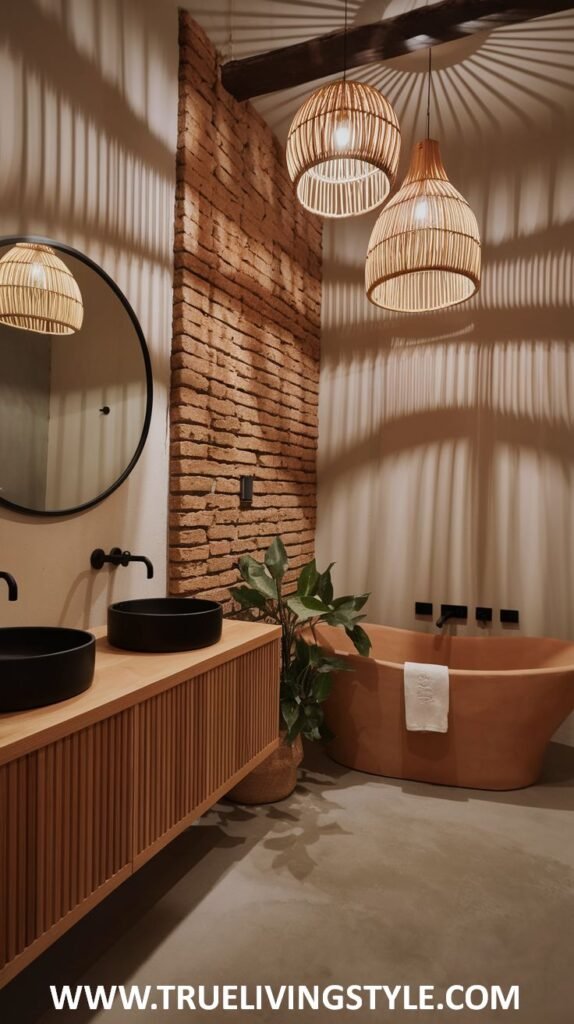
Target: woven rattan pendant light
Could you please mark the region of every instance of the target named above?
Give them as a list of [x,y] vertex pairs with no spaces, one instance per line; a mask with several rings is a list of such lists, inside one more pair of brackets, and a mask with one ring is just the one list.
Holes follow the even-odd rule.
[[73,333],[81,328],[83,320],[83,301],[77,282],[68,268],[49,245],[29,242],[22,242],[16,244],[0,258],[0,321],[10,326],[40,333],[62,335]]
[[[288,134],[286,155],[289,174],[296,186],[298,199],[305,208],[324,217],[345,217],[359,215],[376,208],[385,200],[396,178],[400,151],[400,129],[394,109],[380,91],[362,82],[346,80],[346,55],[343,79],[321,87],[310,95],[295,115]],[[345,41],[347,24],[347,5],[345,1]]]
[[[467,300],[477,291],[480,282],[481,250],[477,221],[468,203],[449,181],[440,156],[438,141],[428,137],[414,146],[408,171],[401,187],[380,213],[370,238],[366,264],[366,288],[369,299],[375,304],[394,311],[423,312],[446,308]],[[428,115],[430,119],[430,87]]]

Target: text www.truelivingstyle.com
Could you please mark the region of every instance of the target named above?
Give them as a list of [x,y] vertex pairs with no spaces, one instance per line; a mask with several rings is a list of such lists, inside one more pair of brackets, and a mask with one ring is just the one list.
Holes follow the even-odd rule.
[[251,1011],[255,1013],[265,1010],[307,1013],[322,1010],[337,1012],[366,1010],[377,1011],[466,1011],[519,1010],[519,986],[501,987],[476,984],[466,986],[455,984],[442,991],[432,985],[342,985],[314,986],[292,985],[230,985],[217,986],[166,985],[126,986],[49,986],[54,1008],[68,1012],[85,1008],[104,1011],[119,1007],[127,1011],[169,1011],[194,1012]]

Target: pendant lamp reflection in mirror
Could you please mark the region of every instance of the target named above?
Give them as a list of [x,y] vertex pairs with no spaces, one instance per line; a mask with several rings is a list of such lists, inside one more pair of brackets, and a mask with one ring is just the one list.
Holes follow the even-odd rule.
[[298,199],[307,210],[325,217],[345,217],[359,215],[376,208],[385,200],[396,178],[400,151],[400,129],[394,109],[380,91],[364,83],[344,79],[319,88],[309,97],[298,111],[290,127],[287,142],[287,164],[289,173],[296,186]]
[[36,242],[20,242],[7,251],[0,260],[0,322],[24,330],[53,335],[64,335],[74,333],[81,328],[83,320],[83,302],[79,287],[73,275],[64,262],[49,245]]
[[440,155],[438,142],[428,137],[414,146],[409,169],[401,187],[380,213],[370,238],[366,264],[366,286],[368,298],[375,304],[394,311],[423,312],[447,308],[467,300],[477,291],[480,282],[481,254],[480,238],[476,218],[468,203],[449,181]]

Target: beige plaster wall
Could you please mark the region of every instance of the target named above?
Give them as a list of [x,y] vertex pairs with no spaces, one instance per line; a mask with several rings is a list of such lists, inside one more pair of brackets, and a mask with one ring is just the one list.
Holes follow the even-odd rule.
[[[0,509],[0,567],[14,573],[20,586],[20,601],[10,605],[0,591],[0,621],[3,625],[28,623],[82,625],[103,623],[108,601],[124,597],[165,593],[168,449],[167,410],[172,311],[173,233],[178,85],[177,5],[143,0],[24,0],[3,6],[0,45],[0,88],[3,99],[0,160],[0,234],[29,233],[48,235],[85,251],[119,283],[139,318],[151,352],[155,392],[153,418],[149,438],[140,462],[126,483],[100,506],[77,516],[45,521]],[[89,554],[96,545],[109,549],[116,544],[149,556],[155,564],[156,578],[148,584],[141,566],[95,573],[89,567]]]
[[[318,555],[321,565],[335,558],[339,591],[370,591],[369,620],[405,628],[435,629],[414,619],[414,600],[460,603],[519,609],[522,633],[574,638],[574,338],[573,297],[574,195],[571,185],[574,162],[574,85],[571,14],[479,37],[470,53],[468,42],[440,48],[436,55],[432,133],[440,140],[448,174],[474,208],[482,232],[484,269],[479,297],[445,313],[419,316],[392,315],[370,306],[363,293],[364,262],[373,216],[332,224],[325,230],[323,336],[320,397]],[[424,63],[412,56],[373,76],[395,103],[403,129],[402,177],[411,143],[422,134],[424,121]],[[455,627],[463,636],[480,632],[470,617],[468,626]],[[572,722],[560,735],[574,741]]]

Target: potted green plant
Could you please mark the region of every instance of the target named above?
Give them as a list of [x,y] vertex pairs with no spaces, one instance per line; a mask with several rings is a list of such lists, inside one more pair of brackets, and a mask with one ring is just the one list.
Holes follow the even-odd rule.
[[239,606],[238,616],[280,625],[282,631],[281,648],[280,701],[282,743],[279,749],[232,790],[229,796],[238,802],[251,803],[271,802],[289,795],[296,785],[297,767],[302,758],[301,736],[311,740],[331,738],[325,723],[323,704],[331,689],[333,672],[346,669],[345,661],[323,649],[317,639],[316,628],[319,622],[343,628],[360,655],[368,656],[370,649],[370,639],[359,623],[365,616],[360,613],[370,595],[334,597],[331,573],[333,562],[322,572],[318,571],[314,559],[305,564],[299,574],[295,591],[288,593],[283,586],[289,558],[282,540],[276,535],[260,562],[248,555],[239,558],[239,569],[244,585],[230,588],[230,593]]

